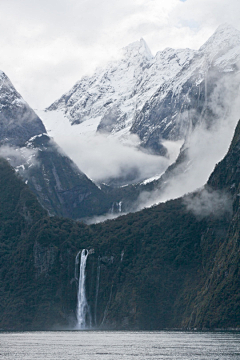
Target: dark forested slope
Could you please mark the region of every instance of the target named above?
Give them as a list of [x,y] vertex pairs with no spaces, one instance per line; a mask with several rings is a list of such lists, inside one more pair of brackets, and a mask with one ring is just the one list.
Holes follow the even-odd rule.
[[[0,327],[6,329],[48,329],[54,326],[72,326],[76,323],[77,283],[74,273],[76,256],[79,250],[86,248],[92,250],[87,261],[86,291],[94,325],[110,328],[128,329],[197,328],[236,328],[240,326],[239,247],[239,181],[240,125],[238,125],[230,150],[224,160],[218,164],[206,187],[198,192],[134,214],[130,214],[98,225],[88,226],[66,219],[47,216],[33,196],[5,161],[1,161],[0,172],[1,226],[0,233],[1,251],[0,290],[1,296]],[[99,291],[97,296],[97,284],[99,278]]]

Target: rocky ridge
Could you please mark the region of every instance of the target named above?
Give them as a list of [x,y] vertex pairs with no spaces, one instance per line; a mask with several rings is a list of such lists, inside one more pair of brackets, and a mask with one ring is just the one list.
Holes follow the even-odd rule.
[[5,145],[9,144],[10,145],[22,146],[25,142],[33,136],[41,134],[47,132],[41,120],[16,90],[9,79],[4,72],[0,71],[0,144]]
[[[143,39],[124,48],[122,58],[114,62],[110,62],[106,68],[97,70],[93,76],[84,77],[67,93],[49,107],[47,111],[61,111],[72,124],[77,124],[90,119],[99,117],[98,131],[121,135],[129,131],[139,136],[143,146],[158,152],[162,139],[172,140],[185,139],[192,130],[217,104],[209,104],[217,99],[208,100],[215,95],[214,91],[226,74],[231,80],[237,72],[240,55],[240,32],[226,24],[220,26],[207,42],[197,51],[186,49],[174,49],[168,48],[152,56],[146,43]],[[210,108],[207,108],[207,102]]]
[[16,90],[6,75],[0,71],[0,155],[6,158],[30,188],[37,196],[40,203],[51,215],[55,215],[64,216],[77,219],[84,217],[95,215],[100,215],[106,213],[112,206],[111,202],[99,188],[82,172],[76,166],[53,140],[46,134],[46,130],[41,120]]
[[147,100],[151,97],[161,84],[175,77],[182,68],[189,63],[194,55],[195,51],[188,49],[184,49],[174,50],[169,48],[159,52],[153,57],[145,42],[143,39],[130,45],[123,49],[123,54],[120,60],[109,63],[105,69],[99,69],[90,77],[85,77],[81,80],[67,93],[49,107],[46,111],[62,111],[73,124],[77,124],[92,118],[100,117],[100,121],[98,127],[98,131],[110,133],[115,133],[125,129],[129,130],[132,125],[134,114],[139,111]]
[[[131,130],[131,132],[138,134],[141,140],[146,144],[161,139],[175,140],[180,139],[186,139],[197,125],[204,123],[210,127],[218,120],[220,116],[228,114],[231,107],[234,101],[234,94],[239,95],[238,81],[239,73],[238,73],[240,58],[240,32],[226,24],[219,27],[206,43],[195,53],[188,65],[183,67],[175,77],[164,82],[158,89],[151,98],[147,100],[141,111],[135,116]],[[218,113],[221,108],[223,113]],[[232,101],[228,98],[232,95]]]
[[[161,198],[168,199],[180,196],[195,189],[191,184],[196,183],[196,188],[203,186],[215,165],[225,154],[238,119],[239,107],[239,90],[240,32],[228,24],[221,25],[205,44],[197,51],[187,49],[177,50],[167,48],[159,52],[153,57],[143,40],[129,45],[123,52],[123,56],[120,60],[110,64],[104,69],[98,69],[92,77],[85,77],[76,84],[68,93],[64,95],[47,109],[47,113],[64,114],[66,122],[70,121],[77,128],[77,123],[85,122],[90,124],[92,119],[98,123],[97,131],[122,140],[130,134],[135,134],[139,137],[138,149],[146,148],[153,154],[168,156],[164,141],[180,141],[184,143],[177,159],[161,178],[159,168],[153,176],[154,180],[146,179],[139,184],[129,179],[128,183],[131,188],[119,190],[116,200],[124,202],[126,193],[131,193],[130,201],[135,201],[141,192],[151,192],[156,190]],[[189,182],[190,186],[184,186],[182,191],[166,197],[164,193],[169,184],[181,174],[186,174],[185,185]],[[50,126],[54,137],[54,129],[57,125],[57,121]],[[217,149],[211,147],[213,143],[223,145]],[[226,142],[221,136],[226,128]],[[111,185],[106,174],[106,185]],[[212,158],[211,154],[220,154]],[[105,88],[106,82],[110,87]],[[204,163],[208,164],[207,171]],[[149,204],[157,203],[152,200]]]

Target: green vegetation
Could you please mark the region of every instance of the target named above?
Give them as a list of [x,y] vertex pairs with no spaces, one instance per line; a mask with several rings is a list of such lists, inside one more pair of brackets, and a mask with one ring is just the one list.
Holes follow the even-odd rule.
[[[206,328],[240,328],[239,237],[239,187],[238,164],[240,144],[240,131],[238,126],[233,143],[225,159],[218,164],[208,183],[208,188],[229,193],[233,202],[233,210],[231,214],[223,209],[218,217],[214,213],[199,217],[188,211],[185,204],[188,197],[167,202],[158,206],[96,225],[89,226],[67,219],[48,216],[29,189],[16,175],[5,160],[0,161],[0,329],[49,329],[55,326],[66,326],[75,322],[75,316],[77,285],[74,277],[75,257],[78,251],[83,248],[94,249],[87,262],[87,294],[93,316],[95,310],[97,269],[100,265],[100,279],[96,318],[98,326],[121,329]],[[196,192],[192,197],[199,196]]]

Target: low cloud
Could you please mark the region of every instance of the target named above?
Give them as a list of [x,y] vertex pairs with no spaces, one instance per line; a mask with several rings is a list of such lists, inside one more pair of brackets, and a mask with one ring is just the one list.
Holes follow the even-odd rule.
[[120,139],[117,137],[96,133],[96,130],[100,119],[91,119],[80,124],[71,126],[70,122],[66,119],[60,111],[58,112],[38,112],[44,123],[49,133],[64,151],[89,178],[98,183],[111,181],[111,179],[119,178],[127,183],[140,181],[158,174],[162,174],[166,169],[176,158],[179,152],[182,142],[173,142],[169,141],[163,143],[168,150],[169,158],[153,155],[138,149],[140,142],[137,135],[130,135]]
[[223,192],[219,191],[214,191],[208,188],[205,188],[200,191],[196,193],[191,194],[185,197],[184,197],[183,201],[188,211],[191,211],[199,220],[205,217],[212,216],[218,218],[222,216],[227,213],[232,214],[232,203],[231,199],[229,195]]
[[117,139],[97,134],[89,138],[80,138],[77,136],[67,140],[66,137],[63,139],[56,139],[57,141],[70,156],[83,172],[96,182],[107,182],[112,179],[119,178],[127,179],[129,177],[136,182],[136,181],[140,181],[156,174],[156,172],[163,173],[169,164],[169,160],[165,158],[144,153],[135,147],[135,137],[129,138],[128,140],[128,144],[123,144]]
[[28,148],[24,147],[20,148],[21,147],[14,147],[6,145],[4,145],[0,147],[0,156],[6,159],[15,170],[15,171],[23,173],[24,172],[26,176],[27,174],[27,170],[33,166],[38,166],[39,164],[37,157],[38,151],[37,149]]
[[[190,134],[184,145],[185,151],[185,161],[176,166],[170,177],[165,177],[160,186],[151,192],[143,191],[130,210],[135,211],[180,197],[205,185],[216,164],[226,155],[240,114],[239,87],[239,73],[233,76],[227,75],[217,83],[211,96],[208,100],[209,113],[213,114],[210,124],[208,115],[205,119],[198,119],[198,124]],[[104,182],[115,177],[126,177],[133,173],[137,179],[144,179],[154,177],[159,177],[176,158],[182,143],[166,142],[162,143],[169,149],[170,159],[141,152],[137,149],[139,142],[137,136],[133,135],[123,142],[116,138],[95,133],[100,119],[93,119],[78,125],[71,126],[61,112],[48,112],[38,114],[44,116],[44,122],[50,134],[63,149],[73,160],[83,172],[96,182]],[[188,118],[196,120],[197,114],[190,110]]]
[[239,74],[219,80],[212,95],[208,100],[208,108],[210,113],[215,114],[211,119],[211,123],[208,122],[209,116],[204,120],[199,119],[198,124],[189,136],[184,145],[185,151],[185,161],[176,166],[170,177],[165,180],[158,188],[151,192],[144,191],[139,197],[138,201],[134,204],[134,208],[139,210],[156,204],[180,197],[188,193],[192,192],[206,184],[210,175],[214,169],[215,165],[224,158],[230,145],[240,114],[240,99],[239,82],[240,84]]
[[88,219],[84,218],[84,222],[88,225],[100,223],[104,222],[108,220],[112,220],[124,215],[126,215],[126,213],[119,213],[111,214],[113,213],[109,213],[104,215],[99,216],[95,216]]

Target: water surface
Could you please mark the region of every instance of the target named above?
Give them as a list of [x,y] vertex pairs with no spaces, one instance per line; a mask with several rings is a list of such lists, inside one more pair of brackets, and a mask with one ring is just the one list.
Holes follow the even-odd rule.
[[76,331],[55,331],[53,332],[4,332],[0,333],[0,360],[9,360],[71,360],[146,360],[162,359],[175,360],[229,360],[240,360],[240,333],[214,333],[208,332],[204,333],[192,332],[134,332]]

